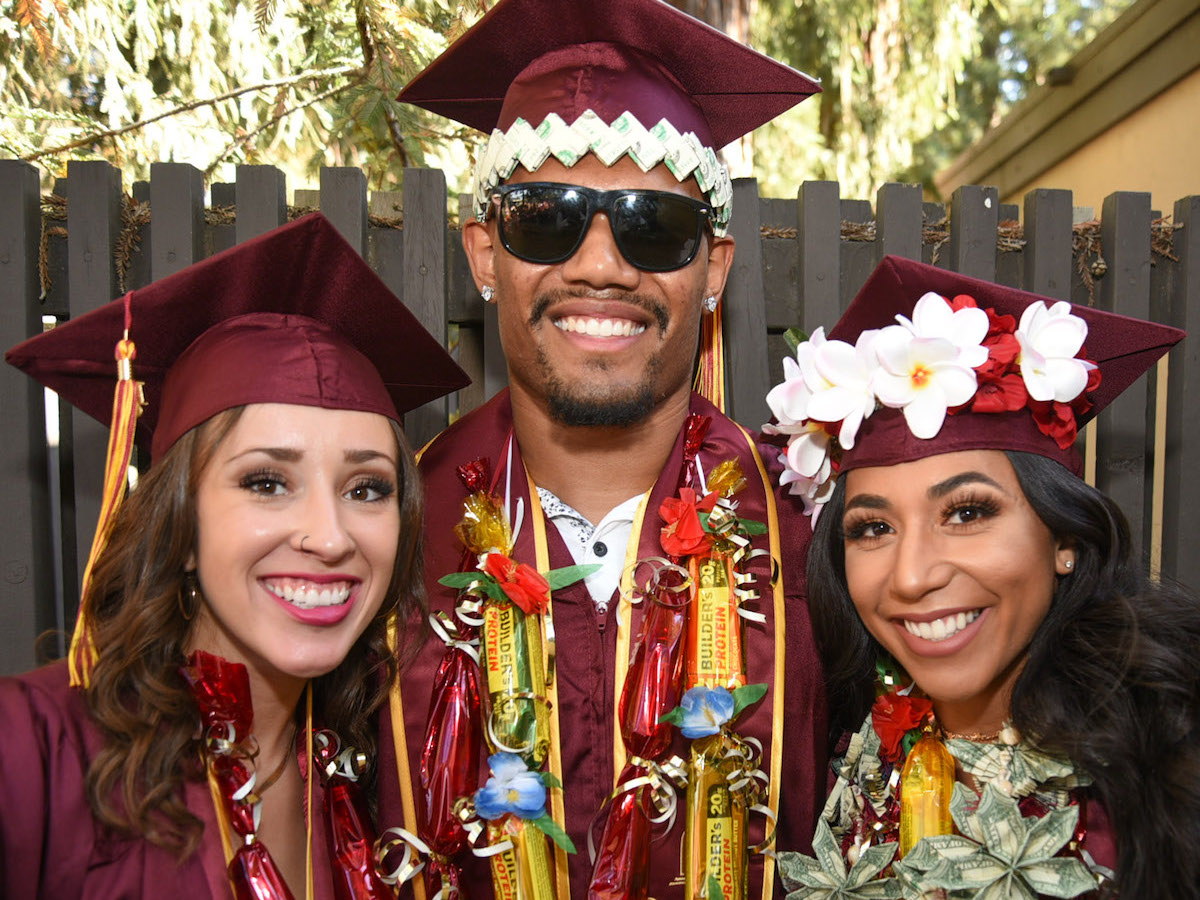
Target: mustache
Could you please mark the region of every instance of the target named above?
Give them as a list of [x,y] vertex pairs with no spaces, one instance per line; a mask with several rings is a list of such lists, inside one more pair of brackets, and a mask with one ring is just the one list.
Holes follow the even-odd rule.
[[536,298],[529,315],[529,323],[531,327],[539,323],[545,316],[546,311],[552,304],[568,299],[586,299],[617,300],[637,307],[651,316],[657,324],[660,332],[666,332],[670,319],[668,311],[662,303],[650,297],[634,293],[626,293],[614,294],[610,292],[596,293],[585,291],[557,290],[543,293]]

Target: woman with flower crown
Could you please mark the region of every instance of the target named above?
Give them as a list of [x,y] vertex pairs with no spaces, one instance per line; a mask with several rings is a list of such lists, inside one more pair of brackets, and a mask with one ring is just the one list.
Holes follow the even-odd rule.
[[813,857],[782,851],[779,862],[789,898],[1195,897],[1200,883],[1200,661],[1200,604],[1179,587],[1149,582],[1130,552],[1129,527],[1113,502],[1081,480],[1076,431],[1183,337],[1177,329],[1069,305],[890,256],[879,266],[827,339],[820,329],[785,364],[786,379],[768,395],[779,433],[787,435],[785,480],[815,521],[808,571],[811,613],[828,680],[833,739],[839,742],[833,788],[817,826]]
[[[115,408],[104,505],[69,659],[0,683],[0,895],[14,900],[176,898],[381,900],[395,895],[376,867],[373,804],[376,708],[383,702],[423,617],[420,559],[421,492],[412,455],[400,427],[401,413],[466,383],[461,371],[325,219],[315,213],[178,272],[13,348],[7,359],[103,422]],[[125,503],[120,505],[134,434],[155,459]],[[399,624],[397,653],[388,645],[391,622]],[[138,419],[142,386],[148,403]]]

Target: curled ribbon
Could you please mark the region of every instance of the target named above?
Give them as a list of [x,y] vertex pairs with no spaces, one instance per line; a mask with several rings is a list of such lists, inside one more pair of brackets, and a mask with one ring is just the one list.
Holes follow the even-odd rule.
[[594,833],[595,826],[602,818],[607,808],[618,796],[648,786],[651,791],[651,802],[657,813],[648,820],[653,824],[668,822],[663,834],[669,833],[673,827],[678,805],[676,790],[685,788],[688,780],[685,762],[679,757],[674,755],[661,763],[634,755],[629,758],[629,764],[646,770],[645,774],[634,777],[614,788],[597,813],[588,829],[588,847],[590,860],[594,864],[596,856]]
[[477,665],[479,664],[478,638],[466,638],[454,621],[443,611],[439,611],[429,616],[430,625],[436,636],[448,647],[453,647],[461,649],[468,654]]
[[476,857],[487,858],[514,849],[513,841],[506,839],[497,844],[478,847],[479,840],[485,829],[484,822],[478,816],[475,810],[474,800],[468,796],[457,801],[454,811],[466,833],[468,841],[471,846],[471,851]]
[[527,691],[507,692],[498,695],[487,718],[487,732],[492,745],[499,752],[506,752],[521,756],[533,750],[535,746],[535,740],[520,747],[511,747],[502,742],[496,732],[494,726],[494,720],[498,709],[504,707],[508,701],[527,699],[541,705],[548,714],[552,708],[552,704],[545,696]]
[[[386,883],[393,886],[405,884],[417,875],[426,866],[420,855],[430,855],[430,847],[418,837],[405,829],[393,826],[382,831],[375,843],[374,852],[381,879]],[[389,871],[385,870],[385,861],[391,851],[400,846],[404,847],[404,852],[398,864]]]

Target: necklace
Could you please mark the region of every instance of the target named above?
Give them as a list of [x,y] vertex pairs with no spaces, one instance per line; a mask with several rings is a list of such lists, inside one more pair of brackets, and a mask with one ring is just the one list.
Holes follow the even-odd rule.
[[285,769],[289,760],[295,752],[295,742],[298,731],[298,724],[294,724],[291,735],[285,746],[285,751],[278,765],[261,783],[256,783],[255,788],[246,796],[246,801],[251,804],[259,803],[266,791],[278,781]]

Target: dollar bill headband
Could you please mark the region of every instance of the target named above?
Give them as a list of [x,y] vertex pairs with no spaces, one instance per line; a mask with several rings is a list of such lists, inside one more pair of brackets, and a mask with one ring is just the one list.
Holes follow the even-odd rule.
[[468,377],[323,216],[312,214],[213,256],[22,343],[8,352],[6,360],[104,424],[112,423],[101,516],[84,578],[81,606],[70,656],[73,684],[85,683],[95,656],[86,625],[91,568],[105,545],[109,525],[124,494],[126,471],[134,441],[158,458],[185,433],[223,410],[252,403],[281,403],[378,413],[399,422],[404,412],[468,384]]
[[1016,450],[1047,456],[1080,476],[1083,462],[1075,446],[1076,433],[1185,336],[1180,329],[1110,313],[979,280],[906,259],[885,256],[828,336],[819,328],[784,362],[785,378],[766,398],[777,421],[765,429],[788,435],[781,482],[802,499],[810,514],[829,498],[838,475],[854,468],[893,465],[939,454],[972,449]]

